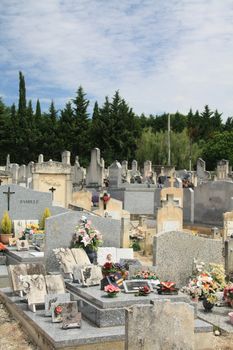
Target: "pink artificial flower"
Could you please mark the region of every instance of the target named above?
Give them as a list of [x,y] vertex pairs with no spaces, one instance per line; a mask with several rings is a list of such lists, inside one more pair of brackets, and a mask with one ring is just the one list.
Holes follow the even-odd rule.
[[83,243],[85,247],[89,244],[90,244],[91,240],[89,236],[88,235],[84,235],[81,241]]

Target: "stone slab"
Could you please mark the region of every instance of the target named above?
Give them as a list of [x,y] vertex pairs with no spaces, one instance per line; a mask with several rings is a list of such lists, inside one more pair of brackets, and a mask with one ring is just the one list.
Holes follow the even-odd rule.
[[5,254],[7,258],[7,265],[11,265],[23,263],[43,263],[44,261],[44,257],[42,256],[34,256],[30,253],[34,253],[36,252],[35,250],[23,251],[18,251],[17,252],[16,247],[8,247],[7,252],[6,250]]
[[205,312],[203,307],[202,302],[198,302],[197,309],[197,317],[209,323],[218,327],[224,331],[231,333],[233,333],[233,327],[229,319],[228,313],[232,311],[233,310],[229,307],[214,307],[211,312]]

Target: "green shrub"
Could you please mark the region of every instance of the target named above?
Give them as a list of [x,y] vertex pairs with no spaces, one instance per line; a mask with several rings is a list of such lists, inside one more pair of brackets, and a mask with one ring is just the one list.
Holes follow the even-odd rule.
[[11,234],[12,224],[11,220],[7,211],[5,211],[1,221],[1,233],[4,234]]
[[50,217],[51,216],[51,212],[50,212],[49,208],[45,208],[45,209],[42,216],[40,223],[40,229],[44,230],[45,226],[45,222],[46,218]]

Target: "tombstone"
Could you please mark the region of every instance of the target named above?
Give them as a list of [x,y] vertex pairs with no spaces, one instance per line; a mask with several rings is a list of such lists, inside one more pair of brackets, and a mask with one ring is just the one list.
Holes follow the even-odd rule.
[[229,178],[229,161],[224,159],[223,159],[219,161],[218,160],[217,167],[217,180],[225,180]]
[[183,226],[183,209],[178,206],[178,202],[174,200],[174,195],[172,194],[167,194],[167,196],[166,201],[162,201],[162,208],[158,208],[157,211],[157,234],[161,232],[167,231],[182,230]]
[[122,177],[125,179],[127,179],[128,171],[128,161],[124,160],[121,165],[122,166],[121,173]]
[[226,240],[225,239],[224,246],[224,251],[225,267],[225,271],[227,278],[231,281],[232,281],[233,273],[233,240],[231,237]]
[[18,183],[20,185],[24,187],[26,187],[27,183],[27,169],[26,165],[21,165],[19,168]]
[[133,160],[131,166],[131,176],[139,175],[138,174],[138,164],[136,160]]
[[80,166],[79,159],[78,155],[77,157],[76,155],[75,162],[75,163],[73,167],[72,168],[73,175],[72,180],[74,188],[76,186],[78,186],[83,185],[85,180],[86,174],[86,169]]
[[91,152],[91,161],[88,167],[87,172],[86,183],[87,187],[101,187],[103,186],[104,174],[104,160],[102,159],[100,159],[100,151],[98,148],[94,148]]
[[153,301],[153,305],[134,305],[127,309],[126,310],[126,350],[139,350],[143,349],[146,350],[177,349],[194,350],[195,348],[194,331],[194,312],[193,307],[186,303],[180,302],[172,302],[168,300]]
[[29,189],[26,189],[21,186],[15,185],[4,186],[0,186],[0,219],[6,210],[8,210],[11,220],[40,220],[45,208],[47,207],[52,209],[52,204],[51,195],[48,193],[40,192]]
[[32,168],[34,164],[34,162],[33,161],[29,162],[29,163],[27,167],[27,175],[26,173],[27,181],[27,187],[30,188],[32,187]]
[[223,214],[223,222],[224,220],[223,226],[224,224],[223,231],[223,239],[226,240],[233,236],[233,211],[229,212],[227,212]]
[[10,171],[12,175],[12,183],[14,184],[18,184],[19,172],[19,165],[15,163],[13,164],[11,164]]
[[109,187],[116,187],[116,188],[120,187],[121,183],[122,183],[121,176],[122,168],[120,163],[116,160],[111,164],[111,166],[109,168]]
[[206,171],[206,164],[204,160],[200,158],[198,158],[197,163],[197,171],[196,169],[198,180],[209,180],[211,177],[210,172]]
[[44,192],[49,192],[51,188],[54,188],[55,190],[52,197],[54,196],[53,201],[59,205],[67,208],[72,198],[72,190],[71,165],[69,164],[50,160],[47,162],[39,163],[35,163],[32,168],[32,189]]
[[154,237],[153,250],[153,265],[157,267],[157,273],[161,281],[175,281],[178,287],[182,287],[188,283],[190,277],[193,273],[193,264],[194,258],[207,264],[212,263],[223,264],[224,260],[222,254],[223,245],[221,240],[201,237],[193,235],[184,231],[171,231],[169,232],[163,232],[158,234]]
[[70,165],[70,151],[66,151],[62,152],[62,163],[66,165]]
[[182,208],[183,208],[183,188],[174,187],[174,183],[176,182],[176,179],[172,178],[169,179],[170,185],[170,186],[161,189],[160,196],[162,202],[166,202],[167,200],[167,196],[172,195],[173,195],[174,206],[175,205],[176,205]]
[[73,192],[72,197],[72,205],[76,205],[77,207],[82,208],[86,210],[91,211],[92,205],[92,193],[90,192],[85,189],[75,192]]
[[40,154],[38,157],[38,163],[43,163],[44,162],[44,158],[43,154]]
[[191,188],[184,188],[183,191],[183,204],[184,202],[183,209],[183,216],[184,222],[193,224],[194,222],[194,190]]

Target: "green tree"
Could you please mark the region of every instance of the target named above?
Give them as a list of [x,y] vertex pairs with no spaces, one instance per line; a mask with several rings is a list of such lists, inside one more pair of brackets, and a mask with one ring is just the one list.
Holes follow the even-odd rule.
[[75,122],[75,120],[71,102],[67,102],[65,107],[61,112],[61,116],[59,120],[58,121],[58,135],[60,147],[62,151],[67,150],[72,150],[75,143],[76,142],[74,133],[75,127],[74,128]]
[[90,123],[88,111],[89,100],[86,99],[86,95],[82,87],[80,86],[77,91],[76,98],[72,100],[74,105],[73,109],[74,115],[74,132],[75,142],[72,150],[74,154],[79,156],[82,163],[86,166],[89,161],[90,153]]

